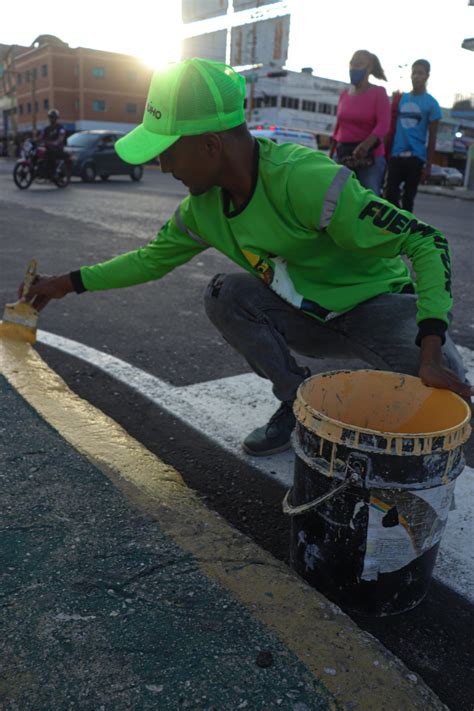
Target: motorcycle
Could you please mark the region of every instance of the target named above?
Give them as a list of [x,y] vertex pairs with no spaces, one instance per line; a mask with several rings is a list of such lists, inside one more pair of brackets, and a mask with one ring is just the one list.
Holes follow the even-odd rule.
[[63,188],[69,184],[71,173],[71,161],[70,157],[66,152],[64,158],[56,160],[54,170],[50,170],[46,159],[47,155],[47,151],[45,147],[37,144],[33,139],[27,139],[23,146],[23,154],[21,158],[16,161],[13,172],[13,178],[15,183],[19,189],[27,189],[35,179],[40,182],[52,181],[58,187]]

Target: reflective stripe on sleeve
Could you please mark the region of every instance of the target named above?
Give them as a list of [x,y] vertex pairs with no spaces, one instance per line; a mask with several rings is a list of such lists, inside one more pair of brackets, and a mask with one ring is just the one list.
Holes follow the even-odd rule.
[[201,246],[208,248],[210,245],[198,235],[190,230],[184,223],[181,218],[179,205],[175,212],[175,217],[176,223],[179,229],[188,236]]
[[325,229],[329,224],[336,207],[340,195],[348,178],[352,175],[352,171],[343,165],[336,174],[326,193],[321,212],[319,229]]

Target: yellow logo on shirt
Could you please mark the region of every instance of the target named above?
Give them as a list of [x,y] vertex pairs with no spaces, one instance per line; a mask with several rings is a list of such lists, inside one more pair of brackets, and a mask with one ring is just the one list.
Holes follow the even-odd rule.
[[269,263],[265,261],[262,257],[246,250],[242,250],[243,254],[247,260],[255,270],[259,276],[264,282],[267,285],[271,285],[273,278],[273,270]]

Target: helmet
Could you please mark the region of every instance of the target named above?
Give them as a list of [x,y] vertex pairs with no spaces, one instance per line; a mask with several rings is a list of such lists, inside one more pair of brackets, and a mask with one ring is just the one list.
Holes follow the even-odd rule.
[[54,118],[58,119],[60,115],[58,110],[54,109],[50,109],[52,110],[48,111],[48,117],[50,118]]

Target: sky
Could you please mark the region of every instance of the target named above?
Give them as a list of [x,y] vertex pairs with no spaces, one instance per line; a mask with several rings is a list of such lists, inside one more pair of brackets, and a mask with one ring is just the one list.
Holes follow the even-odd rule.
[[[347,81],[349,59],[356,49],[367,49],[378,56],[387,76],[386,91],[410,88],[410,65],[416,58],[427,58],[432,66],[429,90],[444,107],[451,107],[455,94],[474,95],[474,52],[462,49],[461,44],[466,37],[474,37],[474,6],[468,6],[468,0],[332,0],[287,0],[291,12],[290,45],[287,68],[299,71],[304,66],[312,66],[316,75]],[[152,66],[158,67],[169,61],[178,61],[183,30],[181,23],[181,0],[136,0],[125,2],[121,0],[82,0],[72,8],[49,12],[38,12],[38,0],[22,0],[20,17],[16,4],[9,2],[3,7],[0,31],[0,43],[30,45],[39,34],[54,34],[73,47],[79,46],[133,54]]]

